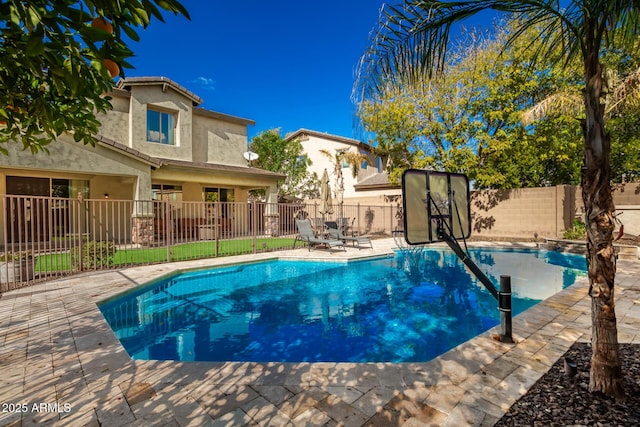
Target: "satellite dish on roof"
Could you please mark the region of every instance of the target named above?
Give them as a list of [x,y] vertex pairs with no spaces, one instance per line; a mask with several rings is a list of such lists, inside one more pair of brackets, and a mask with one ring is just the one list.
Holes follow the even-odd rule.
[[248,161],[256,160],[260,157],[259,156],[258,154],[251,151],[247,151],[243,153],[243,157]]

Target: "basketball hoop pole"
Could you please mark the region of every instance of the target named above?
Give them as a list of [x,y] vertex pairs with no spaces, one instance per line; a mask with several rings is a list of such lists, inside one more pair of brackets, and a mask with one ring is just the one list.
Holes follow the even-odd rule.
[[458,244],[457,240],[448,233],[443,224],[444,222],[442,218],[437,218],[438,236],[441,240],[445,241],[448,245],[460,259],[487,289],[498,302],[499,306],[501,320],[501,324],[499,340],[505,343],[514,343],[512,336],[512,312],[511,285],[510,276],[501,276],[500,287],[500,291],[497,290],[495,286]]
[[494,285],[491,281],[467,255],[460,246],[457,241],[451,237],[447,232],[442,232],[441,239],[446,242],[461,260],[473,273],[492,295],[497,301],[499,298],[499,293]]

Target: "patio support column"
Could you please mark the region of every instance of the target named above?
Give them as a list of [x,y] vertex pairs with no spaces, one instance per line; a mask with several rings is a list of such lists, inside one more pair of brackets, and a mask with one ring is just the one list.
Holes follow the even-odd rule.
[[266,236],[270,236],[275,237],[279,235],[280,223],[280,217],[278,207],[278,199],[277,190],[274,191],[274,188],[269,188],[267,202],[265,207],[264,222],[264,232]]
[[134,199],[132,208],[131,229],[131,243],[148,246],[154,244],[154,215],[153,202],[151,199],[151,183],[150,174],[140,174],[134,185]]

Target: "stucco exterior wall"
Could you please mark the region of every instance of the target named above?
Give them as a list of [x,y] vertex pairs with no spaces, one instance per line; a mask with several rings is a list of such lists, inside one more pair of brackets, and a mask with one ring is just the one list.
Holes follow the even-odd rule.
[[[130,115],[133,119],[129,123],[129,133],[128,146],[153,157],[166,158],[188,161],[192,161],[192,101],[177,92],[173,91],[170,87],[163,91],[162,86],[155,85],[151,86],[131,86]],[[147,110],[150,106],[159,110],[174,113],[176,118],[175,137],[176,145],[168,145],[147,141]]]
[[[135,177],[121,176],[95,175],[89,179],[90,191],[89,197],[92,199],[100,199],[108,197],[109,199],[116,200],[130,200],[134,199],[134,194],[136,186],[136,181]],[[75,195],[71,195],[71,197],[75,197]]]
[[[350,180],[353,184],[349,186],[349,191],[345,190],[345,198],[351,198],[360,196],[354,187],[355,184],[361,182],[367,178],[380,172],[379,171],[377,165],[377,158],[373,154],[369,152],[365,152],[361,149],[358,149],[362,155],[363,154],[367,155],[368,159],[366,168],[361,167],[356,178]],[[344,169],[351,178],[351,173],[352,173],[350,169]]]
[[243,157],[243,153],[247,151],[247,126],[233,123],[226,122],[205,116],[193,115],[193,160],[198,161],[221,164],[241,166],[246,166],[247,162]]
[[129,141],[129,115],[130,97],[126,94],[113,94],[111,101],[113,109],[105,113],[101,113],[97,115],[97,119],[101,122],[100,134],[105,137],[125,145],[130,146]]
[[110,149],[98,145],[94,147],[75,142],[67,136],[63,136],[61,139],[48,145],[49,154],[41,152],[36,154],[26,153],[16,144],[10,143],[5,145],[9,153],[0,157],[0,168],[21,169],[27,169],[29,175],[35,176],[35,170],[66,174],[73,173],[85,176],[89,178],[99,175],[128,176],[138,180],[142,193],[135,196],[139,197],[145,195],[149,199],[151,194],[150,177],[150,166],[135,159],[115,152]]
[[[91,188],[90,198],[103,198],[105,193],[114,194],[113,198],[120,194],[123,198],[140,200],[151,198],[151,185],[150,166],[137,160],[115,152],[110,149],[98,145],[94,147],[73,142],[68,136],[64,137],[48,146],[49,154],[43,153],[32,154],[23,152],[16,144],[7,144],[8,155],[0,157],[0,171],[4,174],[2,178],[3,184],[5,175],[84,179],[89,180],[92,185],[101,181],[100,186],[95,189]],[[113,186],[110,191],[105,190],[106,184],[101,182],[105,176],[118,177],[119,186]]]
[[[102,124],[100,134],[105,137],[128,146],[153,157],[241,166],[247,165],[243,155],[247,148],[247,124],[234,123],[206,115],[194,113],[192,100],[180,93],[173,90],[168,86],[163,92],[162,85],[135,85],[130,88],[130,92],[118,91],[111,94],[113,109],[106,113],[98,116]],[[175,146],[156,143],[147,141],[147,111],[149,107],[175,114],[176,120],[175,136],[176,140]]]
[[[151,198],[151,183],[165,182],[189,187],[192,182],[194,191],[187,190],[187,196],[195,201],[201,201],[203,186],[233,188],[237,197],[247,198],[246,190],[258,188],[269,188],[270,193],[276,191],[278,176],[272,176],[248,167],[243,155],[247,148],[247,127],[253,121],[207,110],[197,107],[202,101],[199,97],[172,81],[163,77],[143,77],[120,81],[109,95],[113,108],[97,116],[101,123],[99,134],[100,144],[94,148],[74,143],[68,135],[48,146],[50,154],[42,153],[34,155],[20,151],[18,146],[8,144],[9,155],[0,157],[0,168],[4,166],[23,171],[17,175],[26,176],[52,172],[83,174],[90,176],[120,176],[129,194],[126,199],[147,200]],[[174,115],[175,121],[175,146],[147,141],[147,112],[149,108]],[[91,179],[92,191],[100,197],[117,191],[109,191],[99,180]],[[203,167],[200,162],[236,167],[219,169]],[[155,166],[153,174],[150,165]]]
[[356,196],[347,198],[345,198],[345,203],[355,204],[359,203],[364,204],[386,204],[389,197],[397,198],[395,197],[401,197],[402,193],[401,188],[392,188],[392,189],[360,191],[356,193]]
[[163,167],[152,171],[152,178],[154,182],[164,182],[185,183],[192,182],[197,183],[202,186],[213,187],[233,188],[237,190],[244,189],[265,188],[266,184],[265,180],[251,175],[241,176],[243,175],[234,175],[220,171],[187,170],[189,169],[180,170]]

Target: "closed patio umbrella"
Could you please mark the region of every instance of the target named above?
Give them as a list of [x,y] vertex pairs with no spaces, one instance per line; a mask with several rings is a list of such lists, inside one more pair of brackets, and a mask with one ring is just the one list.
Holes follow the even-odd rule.
[[320,209],[319,211],[322,216],[329,215],[333,214],[333,204],[332,200],[331,191],[328,174],[326,169],[325,169],[321,178],[320,185]]

